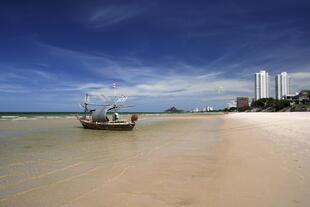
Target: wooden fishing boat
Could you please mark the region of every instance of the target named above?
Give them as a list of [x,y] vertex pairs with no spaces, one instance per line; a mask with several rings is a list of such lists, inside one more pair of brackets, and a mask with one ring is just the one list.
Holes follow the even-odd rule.
[[[124,106],[123,103],[127,100],[127,96],[122,96],[111,98],[109,98],[101,94],[99,96],[104,103],[98,104],[90,103],[89,98],[90,94],[86,94],[84,99],[84,103],[79,106],[84,109],[84,113],[82,116],[76,115],[77,118],[85,129],[111,130],[132,130],[135,126],[135,124],[138,119],[138,115],[132,115],[130,120],[120,120],[117,111],[122,108],[130,107],[132,106]],[[113,112],[112,117],[108,116],[108,112],[109,113]],[[94,107],[91,110],[90,107]],[[111,122],[110,119],[111,118]]]
[[82,117],[77,116],[77,119],[81,122],[82,126],[86,129],[90,129],[105,130],[131,130],[135,127],[134,114],[132,117],[132,121],[121,121],[123,120],[110,121],[102,122],[92,121],[90,118]]

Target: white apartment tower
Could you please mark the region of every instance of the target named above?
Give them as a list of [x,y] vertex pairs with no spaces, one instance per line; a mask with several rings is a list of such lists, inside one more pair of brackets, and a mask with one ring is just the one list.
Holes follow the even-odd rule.
[[276,93],[276,97],[278,100],[283,99],[288,95],[289,95],[289,77],[287,73],[288,72],[283,72],[279,74],[275,77],[275,85]]
[[269,98],[270,96],[270,79],[268,74],[269,73],[264,70],[259,71],[261,72],[255,74],[255,100],[257,100],[263,98]]

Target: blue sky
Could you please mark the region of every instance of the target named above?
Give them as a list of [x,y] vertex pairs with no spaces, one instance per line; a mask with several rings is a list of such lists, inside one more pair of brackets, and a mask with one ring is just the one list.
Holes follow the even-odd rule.
[[208,105],[218,108],[226,107],[226,103],[238,96],[254,96],[253,74],[264,67],[273,78],[278,72],[287,71],[292,79],[292,92],[310,88],[310,1],[180,1],[155,1],[0,1],[0,111],[79,111],[78,104],[86,92],[95,94],[102,93],[108,95],[112,93],[111,86],[114,80],[117,84],[117,93],[129,96],[128,105],[136,105],[133,111],[161,111],[172,106],[189,110],[193,108]]

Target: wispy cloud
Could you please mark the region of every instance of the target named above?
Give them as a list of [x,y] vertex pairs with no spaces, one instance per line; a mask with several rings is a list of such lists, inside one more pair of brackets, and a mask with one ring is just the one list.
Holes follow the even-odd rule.
[[[118,93],[133,96],[157,97],[172,96],[198,96],[203,97],[208,95],[217,96],[222,96],[217,92],[219,87],[223,89],[224,93],[247,93],[247,94],[252,92],[252,85],[253,85],[251,81],[234,79],[228,79],[224,78],[219,75],[210,74],[210,76],[204,75],[205,77],[200,76],[186,75],[173,75],[166,77],[162,77],[158,79],[154,79],[150,81],[132,85],[121,85],[117,90]],[[99,88],[94,89],[92,84],[82,84],[79,88],[85,89],[89,91],[93,94],[104,94],[111,95],[114,93],[109,86],[105,85],[105,88]]]
[[19,85],[15,84],[0,84],[0,92],[7,93],[23,93],[28,91],[26,90],[25,89],[25,88]]
[[55,74],[45,71],[38,69],[27,68],[14,66],[9,66],[5,67],[9,70],[9,72],[4,70],[0,74],[0,81],[3,82],[14,82],[24,80],[24,81],[38,79],[51,79],[55,78]]
[[129,19],[134,17],[138,15],[143,12],[146,9],[142,7],[137,5],[131,4],[126,5],[122,4],[123,5],[110,5],[99,7],[92,11],[88,19],[88,22],[92,25],[98,28],[113,25]]
[[309,71],[305,72],[300,72],[290,73],[290,75],[292,78],[300,80],[301,79],[310,79],[310,69],[309,67]]
[[[198,95],[212,93],[224,96],[228,93],[242,93],[251,96],[253,89],[253,72],[261,69],[252,63],[254,57],[250,57],[247,61],[242,61],[238,64],[231,61],[234,56],[230,53],[224,55],[204,65],[195,66],[178,60],[173,60],[172,63],[167,64],[163,62],[161,65],[153,65],[145,64],[140,60],[135,57],[121,57],[115,58],[103,54],[93,53],[88,53],[42,44],[41,45],[53,55],[65,56],[81,63],[88,72],[95,74],[98,78],[103,77],[102,83],[97,83],[98,79],[91,83],[77,83],[64,90],[89,90],[94,92],[109,93],[110,90],[109,85],[113,80],[121,81],[122,88],[120,91],[131,96],[187,96],[195,94]],[[309,80],[309,76],[308,72],[296,73],[293,72],[291,76],[293,78],[294,86],[293,90],[298,90],[299,88],[306,87]],[[234,75],[234,70],[240,71]],[[284,67],[277,66],[277,69]],[[240,46],[240,50],[244,47]],[[303,81],[299,81],[302,77]],[[264,56],[258,58],[264,58]],[[289,54],[284,55],[289,56]]]
[[[32,85],[26,84],[24,89],[7,85],[2,85],[0,91],[8,93],[14,93],[25,90],[51,97],[51,94],[59,94],[59,98],[68,95],[71,99],[66,101],[71,104],[73,99],[77,102],[83,93],[113,95],[113,91],[111,88],[112,81],[117,81],[117,93],[127,95],[134,99],[137,98],[139,102],[144,103],[146,99],[150,102],[159,102],[164,99],[166,103],[186,102],[191,101],[191,104],[198,103],[215,102],[223,104],[237,96],[253,96],[253,83],[252,70],[258,70],[258,67],[249,67],[250,62],[242,62],[238,64],[232,64],[230,54],[225,55],[206,64],[195,65],[175,59],[159,64],[147,64],[142,60],[135,56],[121,57],[115,57],[95,52],[83,52],[65,48],[58,47],[42,43],[38,43],[39,47],[46,53],[52,57],[57,59],[59,57],[78,63],[82,67],[78,70],[84,70],[88,77],[84,78],[73,79],[72,74],[65,74],[61,78],[56,74],[51,71],[47,72],[41,69],[28,69],[28,75],[21,73],[7,74],[12,80],[18,78],[25,78],[30,81],[32,77],[36,77],[37,85]],[[296,72],[290,73],[293,84],[293,89],[305,88],[309,86],[310,74],[306,71],[302,72]],[[238,68],[251,68],[242,72],[250,75],[231,74],[234,73],[227,69],[232,68],[236,69]],[[36,87],[39,85],[43,87]],[[139,97],[144,98],[140,100]]]
[[[127,86],[124,90],[129,91],[130,95],[154,96],[165,95],[187,95],[197,93],[210,91],[217,92],[219,87],[226,91],[233,91],[248,92],[250,86],[246,80],[242,80],[230,78],[225,78],[225,73],[221,71],[212,72],[209,65],[195,66],[179,61],[175,61],[171,64],[165,65],[165,62],[161,65],[151,65],[143,64],[143,61],[137,61],[137,58],[124,57],[120,58],[114,58],[101,54],[91,54],[57,47],[44,44],[40,44],[46,49],[54,55],[66,56],[82,63],[87,71],[105,78],[105,81],[120,80],[123,86]],[[84,83],[79,86],[73,87],[76,89],[93,89],[102,86],[101,84],[91,83]]]
[[[151,79],[162,75],[157,69],[161,68],[155,68],[152,66],[145,65],[133,57],[119,57],[115,58],[101,53],[87,53],[73,50],[40,43],[36,43],[41,47],[48,53],[51,55],[59,57],[64,57],[71,60],[76,62],[89,73],[96,76],[100,75],[106,79],[115,80],[120,80],[127,83],[134,83]],[[168,69],[163,71],[169,71]]]
[[305,89],[310,89],[310,68],[309,71],[307,71],[291,73],[289,75],[291,78],[291,85],[292,83],[291,89],[293,89],[292,93],[293,92],[296,92]]
[[47,72],[40,70],[30,70],[30,72],[31,72],[41,77],[41,78],[50,79],[54,77],[54,75],[48,72]]

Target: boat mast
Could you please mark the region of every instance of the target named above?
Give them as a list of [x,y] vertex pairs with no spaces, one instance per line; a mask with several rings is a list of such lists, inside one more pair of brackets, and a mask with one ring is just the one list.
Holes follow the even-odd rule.
[[84,100],[84,117],[85,119],[88,111],[88,93],[86,93]]
[[[116,95],[116,83],[117,82],[113,81],[112,86],[114,98],[115,102],[117,100]],[[116,108],[114,105],[114,113],[116,113]]]

